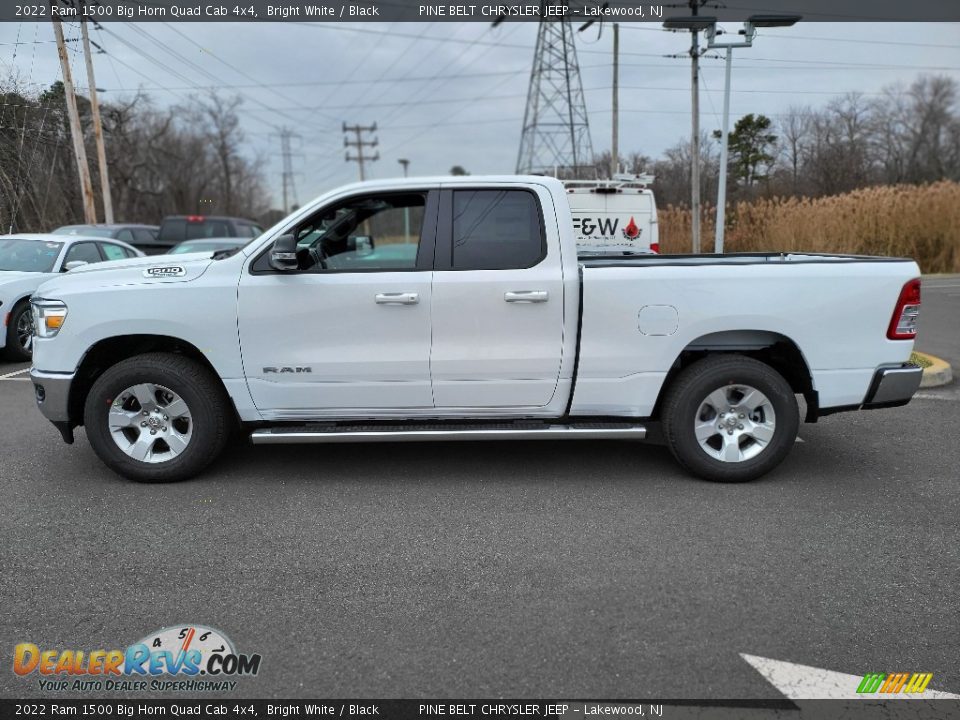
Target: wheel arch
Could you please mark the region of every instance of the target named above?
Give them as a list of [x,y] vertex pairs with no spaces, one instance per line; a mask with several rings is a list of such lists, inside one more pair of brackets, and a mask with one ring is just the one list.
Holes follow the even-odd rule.
[[766,330],[728,330],[703,335],[688,343],[675,359],[661,387],[652,415],[659,418],[663,400],[667,390],[681,371],[698,360],[709,355],[722,354],[738,354],[753,358],[770,366],[784,377],[795,393],[803,395],[807,405],[806,422],[815,422],[819,411],[817,394],[813,384],[812,373],[804,355],[797,343],[787,336],[777,332]]
[[171,336],[151,334],[134,334],[106,338],[99,341],[88,349],[81,361],[71,384],[68,405],[68,411],[71,424],[83,425],[84,404],[91,388],[98,378],[108,369],[123,360],[146,353],[163,352],[185,356],[203,365],[217,378],[229,398],[229,393],[223,383],[218,372],[203,352],[190,342]]

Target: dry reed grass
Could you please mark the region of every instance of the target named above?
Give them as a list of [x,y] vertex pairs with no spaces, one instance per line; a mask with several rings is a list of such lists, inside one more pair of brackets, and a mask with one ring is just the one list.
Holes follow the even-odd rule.
[[[819,198],[772,198],[728,205],[725,252],[786,251],[902,256],[914,258],[925,273],[960,272],[960,182],[941,181],[937,183],[919,186],[903,185],[866,188],[842,195]],[[659,210],[660,243],[662,253],[686,253],[691,249],[691,214],[688,208],[669,206]],[[704,209],[702,224],[703,249],[712,251],[716,208],[711,206]]]

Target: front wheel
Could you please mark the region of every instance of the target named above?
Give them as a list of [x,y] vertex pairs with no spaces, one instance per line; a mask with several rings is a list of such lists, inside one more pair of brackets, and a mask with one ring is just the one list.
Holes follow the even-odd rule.
[[12,309],[7,325],[6,352],[9,359],[16,361],[31,361],[34,332],[31,309],[28,301],[23,301]]
[[156,353],[136,356],[123,361],[105,371],[92,387],[85,403],[84,420],[86,433],[93,449],[105,464],[120,475],[139,482],[169,482],[187,479],[199,473],[223,450],[230,433],[229,403],[221,383],[206,367],[191,359],[174,354]]
[[663,428],[668,447],[682,466],[703,479],[720,482],[745,482],[761,476],[781,463],[794,444],[799,426],[799,414],[795,394],[783,377],[769,366],[752,358],[736,355],[709,356],[684,369],[669,388],[663,406]]

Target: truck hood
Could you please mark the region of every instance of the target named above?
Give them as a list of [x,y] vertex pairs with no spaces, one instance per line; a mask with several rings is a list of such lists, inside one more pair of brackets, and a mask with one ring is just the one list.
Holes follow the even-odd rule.
[[202,276],[213,261],[210,252],[184,254],[176,256],[152,256],[89,264],[75,269],[42,284],[35,294],[40,297],[55,298],[59,292],[75,292],[90,288],[138,285],[169,284],[190,282]]

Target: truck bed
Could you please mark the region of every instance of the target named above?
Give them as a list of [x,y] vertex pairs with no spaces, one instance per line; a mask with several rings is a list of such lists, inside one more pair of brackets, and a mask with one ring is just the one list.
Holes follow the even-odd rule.
[[598,268],[607,267],[625,267],[729,265],[784,264],[806,264],[836,262],[844,263],[859,262],[879,263],[890,262],[912,262],[911,258],[857,255],[809,253],[736,253],[714,254],[710,253],[666,255],[646,254],[614,254],[588,253],[578,253],[578,259],[584,267]]

